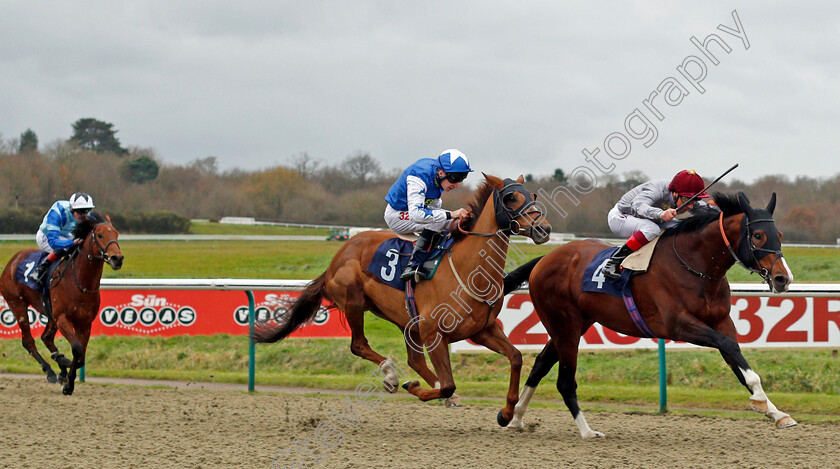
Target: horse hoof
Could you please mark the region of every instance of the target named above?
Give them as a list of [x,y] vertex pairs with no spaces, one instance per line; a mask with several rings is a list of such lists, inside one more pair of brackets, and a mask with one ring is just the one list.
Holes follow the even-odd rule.
[[411,387],[419,385],[419,381],[415,380],[413,381],[407,381],[404,383],[402,385],[403,388],[408,391]]
[[497,422],[500,426],[504,428],[505,427],[510,423],[510,419],[506,419],[503,415],[503,411],[499,411],[497,415]]
[[54,372],[51,372],[46,375],[46,380],[49,382],[47,383],[55,384],[59,381],[58,380]]
[[392,384],[386,381],[382,381],[384,387],[387,392],[393,394],[397,392],[398,390],[398,386],[394,384]]
[[798,423],[793,419],[789,416],[787,416],[782,418],[775,422],[776,427],[780,429],[784,428],[788,428],[794,426],[796,426]]
[[446,399],[445,402],[445,406],[448,408],[462,407],[463,405],[461,403],[460,398],[456,395],[452,395],[451,397]]
[[584,439],[602,439],[606,437],[604,433],[596,431],[592,431],[586,435],[582,435],[583,440]]
[[73,394],[73,389],[67,386],[65,386],[62,388],[62,392],[64,395],[68,395],[68,396]]

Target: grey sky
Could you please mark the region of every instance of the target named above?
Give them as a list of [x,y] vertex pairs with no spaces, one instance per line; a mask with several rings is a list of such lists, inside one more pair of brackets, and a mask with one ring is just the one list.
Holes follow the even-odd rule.
[[[72,122],[85,116],[114,123],[123,146],[152,147],[163,162],[181,164],[213,154],[222,168],[256,169],[289,162],[289,156],[303,152],[333,164],[358,151],[370,152],[388,170],[454,147],[466,152],[476,169],[507,177],[521,173],[549,174],[559,167],[568,172],[586,163],[580,150],[599,148],[603,166],[615,163],[614,174],[640,169],[649,176],[666,177],[685,167],[695,168],[708,180],[738,161],[742,165],[733,176],[748,181],[765,174],[828,176],[840,172],[834,152],[840,123],[840,45],[840,6],[835,2],[651,2],[483,1],[479,2],[313,1],[136,1],[128,2],[93,1],[75,2],[3,1],[0,22],[0,132],[9,139],[32,127],[43,144],[70,137]],[[604,139],[614,131],[627,135],[623,120],[638,107],[657,126],[658,138],[647,148],[635,138],[629,155],[616,161],[603,153]],[[676,107],[658,103],[665,120],[658,122],[642,103],[668,76],[682,81],[689,93]],[[676,69],[689,55],[702,57],[708,69],[701,95]],[[733,49],[728,55],[713,44],[710,49],[721,62],[714,67],[689,40],[694,35],[701,41],[714,32]],[[734,29],[732,11],[736,9],[750,46],[747,51],[739,38],[715,28],[721,24]]]

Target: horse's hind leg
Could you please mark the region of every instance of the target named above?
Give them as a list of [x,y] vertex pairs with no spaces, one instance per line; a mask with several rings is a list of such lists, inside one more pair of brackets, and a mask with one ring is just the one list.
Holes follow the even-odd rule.
[[759,375],[752,370],[741,353],[740,348],[735,339],[736,335],[734,324],[730,318],[726,318],[717,329],[720,331],[709,331],[720,336],[715,338],[719,343],[718,348],[723,358],[733,371],[738,379],[750,391],[750,408],[773,419],[777,428],[785,428],[797,425],[796,421],[787,414],[778,410],[766,395],[762,387]]
[[7,302],[10,309],[15,316],[21,331],[21,335],[22,345],[35,360],[41,365],[42,371],[46,374],[46,378],[49,383],[57,383],[57,376],[48,363],[40,354],[31,333],[29,319],[27,310],[28,306],[25,302],[19,301],[14,297],[12,300]]
[[399,383],[399,374],[396,370],[398,369],[392,360],[381,355],[373,350],[370,346],[364,333],[364,316],[365,308],[353,305],[345,305],[344,313],[351,331],[351,352],[355,355],[379,365],[379,375],[386,390],[391,393],[395,393],[398,389]]
[[54,342],[54,340],[57,330],[57,323],[52,317],[48,322],[41,336],[41,339],[51,353],[51,358],[57,363],[61,370],[57,380],[61,384],[65,384],[67,381],[68,368],[72,367],[72,362],[67,357],[60,353]]
[[481,331],[477,334],[471,337],[473,341],[507,357],[510,364],[510,374],[509,387],[506,399],[506,405],[497,415],[497,421],[499,425],[503,427],[507,426],[513,417],[514,413],[514,408],[517,404],[519,396],[518,394],[522,360],[521,353],[511,343],[497,322],[493,322],[490,327]]
[[524,428],[524,415],[536,388],[545,376],[558,361],[557,353],[554,347],[553,341],[550,337],[549,340],[542,350],[537,356],[535,362],[524,387],[522,389],[518,401],[514,410],[514,417],[508,425],[508,428],[520,429]]

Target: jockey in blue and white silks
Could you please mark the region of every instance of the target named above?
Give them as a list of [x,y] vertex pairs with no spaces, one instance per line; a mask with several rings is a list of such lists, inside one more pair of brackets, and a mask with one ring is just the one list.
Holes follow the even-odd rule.
[[33,280],[40,281],[50,264],[57,259],[66,255],[67,249],[80,242],[80,240],[74,240],[72,233],[77,224],[83,220],[94,206],[92,197],[84,192],[77,192],[72,195],[69,200],[62,200],[55,202],[45,216],[35,236],[36,242],[40,249],[50,253],[34,270],[30,275]]
[[384,214],[384,218],[389,228],[399,234],[420,232],[409,263],[400,278],[405,281],[415,276],[421,266],[414,260],[416,251],[427,249],[433,235],[442,230],[454,219],[466,218],[470,213],[468,209],[461,208],[452,212],[442,209],[441,193],[457,188],[472,170],[466,156],[458,150],[450,149],[443,152],[438,158],[428,158],[420,159],[406,169],[392,186],[385,198],[388,203]]

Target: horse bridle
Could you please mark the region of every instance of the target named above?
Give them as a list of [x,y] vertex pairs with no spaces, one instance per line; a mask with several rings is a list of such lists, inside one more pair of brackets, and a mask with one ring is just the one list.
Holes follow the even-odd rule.
[[[113,243],[119,248],[119,245],[116,239],[111,240],[103,247],[96,239],[94,227],[86,237],[85,242],[89,236],[93,243],[99,251],[99,255],[87,254],[87,260],[101,260],[104,262],[108,262],[110,258],[106,251],[109,246]],[[74,282],[78,289],[84,293],[88,293],[98,290],[96,289],[87,289],[80,284],[74,265],[77,258],[81,251],[80,249],[76,249],[71,255],[66,267],[63,271],[59,271],[58,277],[54,281],[58,284],[68,268],[73,272]],[[104,224],[111,225],[107,221],[96,225]]]
[[[496,221],[501,233],[509,236],[515,233],[519,233],[522,229],[520,224],[516,219],[523,216],[532,215],[532,220],[525,235],[529,237],[533,237],[533,231],[536,224],[545,217],[533,198],[524,186],[520,183],[508,178],[504,180],[504,185],[502,189],[494,189],[493,194]],[[519,207],[515,209],[509,208],[504,202],[504,198],[515,193],[519,193],[524,196],[525,202]],[[497,234],[500,232],[490,233],[483,233],[468,231],[461,228],[459,222],[458,229],[467,235],[489,237]]]
[[[720,233],[723,239],[725,245],[735,261],[751,273],[757,273],[766,282],[770,285],[770,273],[776,262],[783,258],[781,249],[775,250],[756,247],[752,241],[752,232],[749,227],[753,224],[763,222],[775,223],[772,218],[768,218],[753,220],[749,220],[747,213],[743,213],[742,224],[739,236],[738,245],[738,253],[732,247],[725,232],[723,225],[723,212],[721,212],[718,222]],[[672,240],[673,250],[682,267],[694,274],[708,280],[717,281],[724,279],[725,275],[716,278],[704,273],[698,271],[689,266],[681,257],[677,251],[675,242],[676,234]],[[769,269],[762,267],[758,260],[769,254],[777,255]],[[759,268],[750,267],[741,257],[746,254],[745,250],[749,252],[748,254]],[[756,255],[756,251],[762,254],[760,256]]]
[[[101,260],[104,262],[108,262],[110,259],[110,255],[108,255],[106,251],[111,244],[116,244],[119,250],[119,245],[117,239],[113,239],[108,242],[103,248],[94,235],[95,231],[95,227],[91,231],[89,235],[92,239],[96,247],[99,251],[99,255],[88,254],[88,260]],[[104,222],[96,225],[96,226],[103,225],[110,225],[112,223]]]
[[[770,284],[770,274],[776,262],[783,258],[783,254],[780,245],[778,250],[756,247],[752,240],[752,232],[750,228],[751,225],[762,222],[774,224],[773,218],[766,218],[750,220],[747,212],[743,214],[741,231],[738,243],[738,250],[737,254],[728,241],[723,231],[722,212],[718,223],[726,245],[730,253],[740,265],[752,273],[757,273],[765,281]],[[768,269],[761,266],[758,260],[769,254],[775,254],[775,258]],[[748,266],[741,258],[748,251],[748,256],[751,257],[758,269]]]

